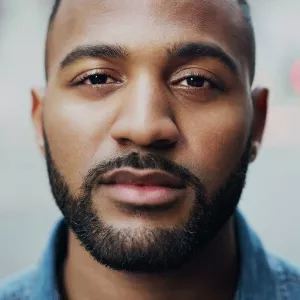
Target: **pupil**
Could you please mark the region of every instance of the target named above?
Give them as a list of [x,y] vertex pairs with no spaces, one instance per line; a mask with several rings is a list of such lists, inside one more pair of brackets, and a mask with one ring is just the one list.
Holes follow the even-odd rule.
[[189,77],[187,80],[188,85],[196,87],[202,87],[204,85],[205,79],[201,77],[197,76],[192,76],[194,77]]
[[96,74],[98,75],[94,75],[90,77],[90,80],[91,84],[95,85],[100,84],[105,84],[107,81],[107,75],[101,74]]

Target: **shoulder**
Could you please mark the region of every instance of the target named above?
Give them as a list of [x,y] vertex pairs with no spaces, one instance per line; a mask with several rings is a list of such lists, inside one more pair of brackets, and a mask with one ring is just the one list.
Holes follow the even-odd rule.
[[274,275],[274,279],[278,288],[278,292],[282,298],[279,299],[285,299],[289,300],[300,299],[300,269],[286,261],[277,257],[273,255],[268,255],[268,259],[270,267]]
[[67,234],[68,232],[66,224],[63,219],[58,221],[54,228],[49,241],[42,256],[32,268],[3,282],[0,282],[0,300],[35,300],[39,299],[44,300],[51,299],[59,299],[59,295],[57,290],[56,277],[56,268],[58,264],[62,264],[66,255],[67,243]]
[[34,286],[38,279],[37,272],[37,268],[32,268],[18,275],[13,277],[6,280],[0,284],[0,300],[26,300],[33,299],[33,294],[35,289]]

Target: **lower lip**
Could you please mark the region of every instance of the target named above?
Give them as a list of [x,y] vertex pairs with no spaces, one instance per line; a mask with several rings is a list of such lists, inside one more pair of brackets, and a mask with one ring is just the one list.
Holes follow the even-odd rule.
[[116,201],[137,206],[157,206],[162,205],[169,204],[176,201],[180,198],[184,196],[186,191],[184,188],[180,189],[173,188],[161,186],[139,186],[135,185],[113,184],[106,184],[102,186],[108,196]]

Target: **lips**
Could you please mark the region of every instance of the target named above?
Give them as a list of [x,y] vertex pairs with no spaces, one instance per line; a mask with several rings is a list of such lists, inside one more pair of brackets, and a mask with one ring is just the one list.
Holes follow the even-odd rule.
[[186,191],[185,184],[180,178],[168,173],[158,170],[137,170],[129,168],[116,170],[107,173],[101,177],[99,183],[103,193],[101,195],[106,197],[114,202],[121,203],[134,206],[134,207],[141,206],[163,206],[177,202],[181,199],[184,199]]
[[139,170],[125,169],[117,170],[107,173],[100,181],[100,183],[105,184],[127,185],[144,186],[148,186],[167,187],[176,189],[180,189],[185,187],[184,182],[180,178],[168,173],[157,170]]

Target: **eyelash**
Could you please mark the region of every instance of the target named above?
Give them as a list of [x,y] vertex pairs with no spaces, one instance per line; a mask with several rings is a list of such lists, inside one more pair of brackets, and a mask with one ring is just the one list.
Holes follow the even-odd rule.
[[[213,76],[209,74],[205,74],[196,72],[191,72],[191,73],[185,76],[175,80],[173,83],[178,84],[178,83],[188,79],[188,78],[193,77],[198,77],[202,78],[207,81],[208,81],[211,86],[211,88],[219,90],[223,92],[225,91],[225,87],[223,83],[222,83],[218,80],[216,80]],[[187,86],[184,88],[191,89],[197,89],[197,87]],[[200,89],[199,86],[198,89]]]
[[[211,86],[212,89],[216,89],[220,91],[225,92],[225,88],[224,84],[214,78],[212,75],[195,72],[191,72],[191,73],[178,79],[175,80],[170,84],[175,85],[191,77],[198,77],[202,78],[206,81],[208,81]],[[99,75],[106,76],[111,79],[115,81],[114,83],[119,83],[122,81],[116,79],[108,72],[104,70],[92,70],[92,71],[84,73],[83,75],[80,75],[73,80],[71,84],[75,86],[83,85],[85,81],[89,79],[92,76]],[[108,85],[113,83],[103,83],[105,84],[89,84],[91,87],[96,86],[101,86]],[[189,89],[201,89],[201,87],[185,86],[184,87],[184,88]]]
[[[92,76],[98,75],[105,76],[115,81],[115,83],[120,83],[121,81],[122,80],[118,80],[114,77],[107,71],[103,70],[93,70],[80,75],[73,80],[72,79],[71,85],[76,86],[83,85],[85,81],[89,79]],[[101,86],[106,85],[111,83],[106,83],[104,84],[97,84],[97,86]],[[88,85],[95,86],[94,84],[90,84]]]

